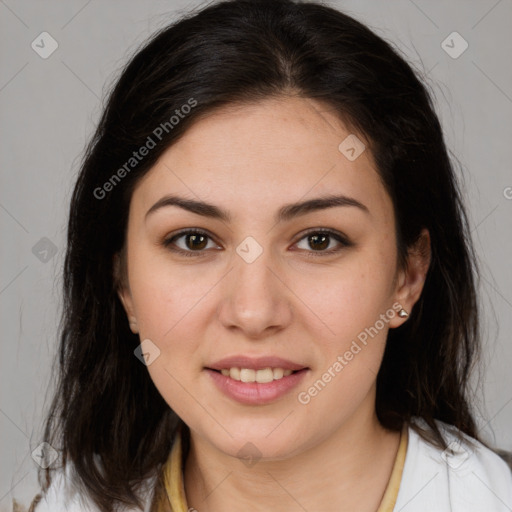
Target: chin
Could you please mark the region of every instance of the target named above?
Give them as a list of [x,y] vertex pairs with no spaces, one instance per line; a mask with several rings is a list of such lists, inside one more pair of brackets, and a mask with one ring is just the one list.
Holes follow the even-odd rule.
[[230,436],[221,428],[217,429],[216,434],[212,438],[212,431],[208,429],[208,433],[205,437],[219,450],[230,456],[247,461],[247,465],[250,466],[249,461],[264,460],[285,460],[296,454],[305,443],[303,428],[299,439],[298,432],[283,428],[284,425],[278,425],[281,420],[277,421],[273,420],[264,422],[256,426],[254,421],[240,423],[235,429],[233,423],[229,429]]

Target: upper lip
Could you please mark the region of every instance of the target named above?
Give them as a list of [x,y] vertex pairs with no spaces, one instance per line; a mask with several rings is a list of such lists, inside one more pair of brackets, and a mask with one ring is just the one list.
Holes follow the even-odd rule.
[[252,369],[256,370],[270,367],[271,368],[281,368],[285,370],[290,370],[294,371],[306,368],[306,366],[278,357],[273,356],[251,357],[240,355],[236,355],[230,357],[224,358],[213,363],[207,366],[207,368],[218,370],[227,369],[235,367],[241,368]]

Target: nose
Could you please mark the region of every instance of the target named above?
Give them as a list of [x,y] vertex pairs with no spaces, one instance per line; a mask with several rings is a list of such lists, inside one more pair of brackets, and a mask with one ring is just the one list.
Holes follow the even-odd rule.
[[293,294],[287,284],[284,272],[272,259],[270,251],[264,250],[256,259],[244,258],[243,251],[234,258],[234,266],[227,276],[223,284],[221,300],[217,310],[218,319],[226,329],[241,331],[243,337],[254,340],[262,339],[286,328],[292,320],[292,304]]

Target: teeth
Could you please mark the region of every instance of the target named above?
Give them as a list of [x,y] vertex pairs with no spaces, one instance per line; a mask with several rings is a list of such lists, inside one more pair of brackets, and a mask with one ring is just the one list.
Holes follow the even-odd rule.
[[273,370],[273,378],[276,380],[278,380],[282,378],[284,374],[284,370],[281,368],[276,368],[274,369]]
[[256,371],[252,369],[242,369],[244,368],[240,369],[240,380],[243,382],[255,382],[256,380]]
[[256,370],[243,368],[233,367],[233,368],[221,370],[222,375],[227,376],[235,380],[247,383],[255,382],[262,383],[268,383],[274,380],[279,380],[284,377],[288,376],[292,374],[292,370],[280,368],[272,368],[268,367],[263,369]]

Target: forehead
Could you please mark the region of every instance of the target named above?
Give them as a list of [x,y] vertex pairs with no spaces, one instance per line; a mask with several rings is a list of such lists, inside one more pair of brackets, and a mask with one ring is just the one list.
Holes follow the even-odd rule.
[[248,216],[263,215],[262,207],[276,209],[283,204],[327,194],[343,194],[355,198],[372,207],[376,214],[389,214],[390,200],[381,182],[366,140],[361,134],[353,133],[332,109],[324,104],[310,99],[294,97],[266,99],[257,103],[233,105],[217,109],[194,123],[181,138],[164,152],[154,166],[139,183],[132,199],[147,211],[165,193],[180,193],[194,199],[208,199],[228,209],[237,210],[240,206]]

